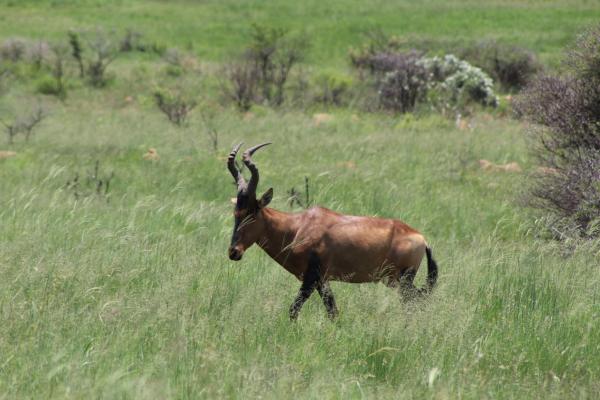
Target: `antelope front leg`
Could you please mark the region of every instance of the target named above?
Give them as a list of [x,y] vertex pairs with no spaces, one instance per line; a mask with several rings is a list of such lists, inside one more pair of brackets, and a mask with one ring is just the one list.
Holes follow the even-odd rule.
[[330,287],[329,282],[319,282],[317,288],[320,295],[327,310],[328,315],[331,320],[335,319],[335,317],[339,314],[334,297]]
[[298,294],[291,306],[289,312],[290,320],[296,320],[299,312],[304,303],[308,299],[315,289],[319,285],[320,275],[319,260],[315,253],[310,253],[308,267],[304,275],[302,284]]

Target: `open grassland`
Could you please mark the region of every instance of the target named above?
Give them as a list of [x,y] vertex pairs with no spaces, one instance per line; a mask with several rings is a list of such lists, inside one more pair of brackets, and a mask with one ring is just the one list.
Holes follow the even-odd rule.
[[[7,396],[90,397],[246,397],[261,396],[345,397],[380,396],[464,398],[592,397],[598,389],[600,331],[598,327],[600,272],[595,256],[583,250],[563,258],[551,243],[537,242],[516,202],[522,175],[484,173],[474,166],[475,159],[516,160],[528,167],[519,125],[483,115],[473,121],[473,130],[462,130],[438,116],[417,120],[365,115],[353,123],[348,115],[338,114],[333,122],[317,127],[304,114],[269,112],[248,122],[233,113],[218,120],[227,144],[241,137],[250,143],[271,139],[275,144],[256,157],[261,169],[261,191],[272,185],[275,189],[274,206],[286,210],[286,190],[309,176],[314,201],[343,212],[401,218],[426,233],[440,265],[439,285],[429,303],[417,308],[403,306],[395,292],[381,285],[332,284],[342,312],[335,324],[328,321],[318,296],[311,298],[295,324],[288,322],[287,310],[299,283],[255,247],[236,265],[225,256],[232,223],[228,199],[235,193],[222,161],[205,150],[197,131],[174,129],[155,114],[133,105],[116,110],[85,108],[85,123],[67,106],[51,119],[33,145],[15,145],[18,156],[1,161],[0,262],[1,270],[0,391]],[[64,183],[91,170],[99,159],[101,176],[115,171],[108,200],[93,195],[77,200]],[[155,146],[162,159],[156,163],[141,158],[148,146]]]
[[[537,167],[528,156],[522,125],[498,112],[475,114],[464,126],[437,115],[395,116],[344,109],[332,109],[333,120],[316,125],[310,112],[256,108],[247,116],[228,110],[216,116],[215,127],[221,133],[219,151],[213,154],[196,110],[188,127],[176,128],[155,110],[148,92],[158,62],[135,55],[112,64],[116,82],[102,90],[73,86],[65,103],[46,98],[52,112],[28,144],[20,138],[10,147],[0,137],[0,150],[14,150],[18,155],[0,161],[0,398],[429,398],[595,398],[600,390],[600,265],[593,245],[571,249],[539,238],[530,214],[519,205],[526,173]],[[343,56],[364,26],[379,25],[395,33],[419,33],[436,40],[490,36],[528,45],[553,60],[574,31],[600,15],[594,2],[467,2],[381,3],[373,5],[340,0],[332,4],[248,3],[88,1],[83,8],[72,2],[1,2],[0,36],[59,37],[69,27],[111,26],[132,27],[170,45],[184,45],[193,39],[193,49],[213,62],[240,46],[250,21],[273,22],[298,28],[309,19],[309,33],[332,33],[314,41],[311,66],[345,64]],[[425,233],[440,267],[439,285],[427,303],[404,305],[396,292],[381,285],[331,284],[342,315],[330,323],[318,295],[308,300],[296,323],[289,323],[287,311],[300,284],[258,248],[251,248],[240,263],[230,262],[226,254],[233,223],[229,199],[236,194],[224,162],[230,145],[241,139],[250,145],[268,140],[275,143],[254,156],[262,174],[258,192],[274,187],[273,207],[289,211],[287,190],[302,188],[308,175],[313,202],[344,213],[400,218]],[[19,81],[0,101],[1,111],[18,110],[31,95],[32,84]],[[520,163],[525,173],[484,172],[477,166],[478,159]],[[88,178],[98,160],[101,178],[115,172],[107,195],[97,195]],[[157,148],[160,161],[142,159],[149,147]],[[396,8],[409,10],[410,19],[393,18]],[[424,284],[424,270],[417,275],[417,286]],[[79,189],[68,184],[79,174]]]

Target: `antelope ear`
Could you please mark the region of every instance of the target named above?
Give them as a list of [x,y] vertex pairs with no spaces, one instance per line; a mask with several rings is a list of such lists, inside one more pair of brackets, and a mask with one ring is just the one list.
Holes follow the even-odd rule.
[[262,196],[258,204],[260,209],[261,208],[265,207],[271,202],[273,195],[273,188],[269,188]]

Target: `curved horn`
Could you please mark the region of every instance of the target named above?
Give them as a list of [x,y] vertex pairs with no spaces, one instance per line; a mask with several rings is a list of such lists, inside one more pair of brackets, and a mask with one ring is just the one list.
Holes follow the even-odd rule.
[[259,149],[272,143],[271,142],[267,142],[255,146],[248,149],[243,153],[242,159],[244,163],[251,173],[251,178],[249,182],[247,187],[247,191],[249,195],[255,195],[256,190],[259,179],[259,175],[258,170],[256,166],[252,161],[251,156]]
[[241,173],[238,169],[235,164],[235,158],[237,154],[243,143],[244,142],[240,142],[237,146],[234,146],[228,157],[227,162],[227,166],[235,181],[239,189],[240,187],[245,185],[244,179]]

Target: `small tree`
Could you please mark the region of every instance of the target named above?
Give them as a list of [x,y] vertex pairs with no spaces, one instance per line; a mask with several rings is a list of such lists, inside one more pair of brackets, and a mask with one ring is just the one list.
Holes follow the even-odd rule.
[[30,141],[29,140],[33,132],[35,127],[46,117],[46,114],[42,107],[38,105],[32,112],[32,113],[27,116],[21,121],[22,131],[25,136],[26,141]]
[[32,63],[35,69],[39,71],[42,67],[50,55],[51,49],[48,43],[41,40],[39,40],[28,45],[26,57],[28,61]]
[[78,65],[79,69],[80,78],[84,78],[85,74],[85,70],[83,58],[83,50],[79,34],[73,30],[68,32],[69,43],[71,47],[71,53],[73,57],[76,61]]
[[269,28],[253,24],[251,36],[252,41],[247,54],[247,59],[254,63],[261,92],[263,99],[270,104],[278,106],[284,102],[284,89],[291,70],[297,63],[302,61],[308,46],[308,42],[305,36],[291,37],[286,30],[278,28]]
[[184,125],[187,119],[189,113],[196,105],[196,101],[185,96],[181,90],[171,90],[157,89],[154,93],[155,102],[160,111],[164,113],[171,122],[178,126]]
[[14,121],[10,123],[0,119],[0,123],[4,125],[8,138],[9,144],[12,144],[16,135],[20,133],[24,134],[26,142],[27,140],[28,142],[36,127],[47,115],[42,106],[38,104],[37,107],[32,110],[28,113],[17,117]]
[[280,41],[280,46],[274,60],[274,64],[273,83],[274,87],[273,104],[277,106],[281,105],[284,101],[284,89],[290,73],[293,67],[298,63],[303,61],[305,52],[308,45],[305,37],[298,38],[288,38]]
[[276,28],[267,28],[253,23],[252,28],[251,37],[252,41],[250,47],[247,52],[247,58],[254,63],[263,98],[270,102],[272,94],[272,85],[274,81],[274,69],[275,71],[274,58],[275,54],[278,49],[278,41],[287,34],[285,30]]
[[199,113],[206,133],[210,141],[211,147],[214,154],[218,153],[219,137],[219,133],[217,127],[216,119],[219,112],[219,107],[215,104],[203,104],[200,108]]
[[119,45],[119,51],[123,52],[142,51],[146,51],[146,46],[142,42],[143,35],[139,32],[135,31],[131,29],[127,29]]
[[413,52],[389,54],[385,53],[374,56],[373,66],[377,72],[377,83],[379,98],[381,105],[387,109],[402,113],[410,111],[414,108],[418,100],[425,95],[427,88],[427,71],[419,62],[421,55],[417,52]]
[[220,84],[225,97],[234,102],[234,103],[240,111],[245,112],[249,110],[256,99],[259,82],[259,73],[255,64],[244,59],[243,61],[231,64],[224,69],[226,80]]
[[95,32],[95,34],[88,38],[88,46],[92,54],[88,62],[87,73],[89,81],[92,86],[99,87],[105,86],[108,81],[106,74],[107,67],[115,60],[119,53],[117,43],[110,35],[103,31],[99,30]]
[[[104,87],[108,82],[108,78],[106,72],[108,66],[115,60],[119,53],[119,44],[115,37],[114,32],[108,33],[98,28],[94,33],[89,32],[82,34],[72,31],[68,33],[72,56],[76,61],[79,67],[80,77],[87,77],[89,83],[95,87]],[[82,36],[87,44],[87,51],[85,51],[81,41]]]
[[293,67],[303,60],[308,44],[306,37],[302,36],[291,37],[286,30],[277,28],[268,28],[254,24],[252,27],[250,47],[245,51],[241,61],[232,64],[225,71],[225,82],[222,86],[223,91],[228,99],[232,100],[241,111],[248,111],[254,102],[266,103],[273,106],[280,106],[285,101],[285,89]]
[[0,96],[4,94],[4,93],[7,89],[7,85],[9,74],[10,73],[8,69],[4,69],[0,64]]
[[51,65],[51,69],[52,75],[55,81],[56,92],[55,93],[59,98],[64,100],[66,97],[66,88],[64,82],[64,78],[66,66],[66,61],[68,54],[68,47],[62,43],[57,43],[52,46]]
[[8,138],[8,142],[9,144],[13,144],[14,138],[19,132],[18,128],[16,124],[17,123],[8,123],[1,119],[0,118],[0,123],[4,124],[6,135],[7,133]]

